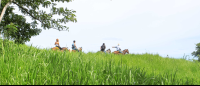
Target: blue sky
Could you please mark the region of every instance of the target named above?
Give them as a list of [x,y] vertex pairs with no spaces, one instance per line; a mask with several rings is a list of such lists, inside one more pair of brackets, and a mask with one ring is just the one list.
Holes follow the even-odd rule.
[[[95,52],[99,51],[101,45],[105,42],[107,49],[111,48],[111,52],[117,50],[111,46],[116,46],[119,43],[122,49],[129,49],[130,54],[131,53],[137,54],[148,53],[158,54],[164,57],[168,55],[174,58],[182,58],[184,54],[192,57],[191,54],[195,49],[195,44],[200,42],[200,5],[199,6],[200,0],[75,0],[69,3],[58,3],[58,7],[67,7],[76,11],[76,17],[78,22],[74,23],[70,22],[65,25],[69,27],[69,31],[60,31],[52,29],[48,30],[44,30],[37,36],[31,38],[31,41],[26,43],[28,45],[32,44],[41,48],[51,48],[55,46],[54,44],[57,37],[59,38],[61,47],[67,47],[71,48],[72,40],[76,40],[77,47],[83,47],[83,52]],[[54,16],[54,18],[60,18],[60,16]],[[31,21],[29,17],[27,17],[27,21]],[[16,13],[18,12],[16,9]],[[46,11],[49,12],[49,10]]]

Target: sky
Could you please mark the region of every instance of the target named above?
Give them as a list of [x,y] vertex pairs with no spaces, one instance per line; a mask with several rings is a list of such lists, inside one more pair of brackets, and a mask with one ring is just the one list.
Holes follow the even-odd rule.
[[[32,37],[30,41],[25,44],[30,45],[36,46],[40,48],[50,48],[55,47],[54,43],[58,37],[61,47],[66,47],[71,48],[74,39],[76,42],[77,47],[82,47],[84,52],[96,52],[100,50],[100,47],[104,42],[106,46],[106,50],[110,48],[112,52],[117,50],[111,46],[117,46],[118,42],[122,49],[128,49],[130,53],[135,54],[141,54],[145,53],[158,54],[161,56],[166,57],[167,55],[171,58],[182,58],[184,55],[192,58],[191,53],[195,50],[196,44],[200,42],[200,5],[199,6],[200,0],[73,0],[72,2],[66,3],[58,3],[56,7],[67,7],[68,9],[72,9],[76,11],[75,16],[76,14],[77,21],[76,23],[70,22],[65,25],[69,27],[69,31],[59,31],[54,29],[44,30],[37,36]],[[27,17],[27,22],[31,22],[31,18]],[[61,18],[61,16],[54,16],[54,18]],[[48,13],[50,9],[45,9]],[[18,10],[14,11],[19,14]]]

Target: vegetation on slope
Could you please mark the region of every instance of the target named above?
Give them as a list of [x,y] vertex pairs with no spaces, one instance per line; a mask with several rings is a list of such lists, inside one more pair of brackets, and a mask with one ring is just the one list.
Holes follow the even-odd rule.
[[31,46],[21,45],[17,45],[12,42],[4,41],[0,40],[0,52],[1,50],[0,57],[0,84],[5,85],[5,84],[12,85],[14,84],[19,85],[37,85],[35,84],[44,85],[56,85],[54,84],[63,85],[123,85],[132,85],[136,84],[143,85],[186,85],[198,84],[200,83],[198,77],[200,76],[199,71],[199,63],[191,62],[183,59],[179,59],[163,58],[158,55],[148,54],[148,53],[140,55],[140,54],[119,55],[99,53],[74,53],[54,51],[50,49],[39,49]]

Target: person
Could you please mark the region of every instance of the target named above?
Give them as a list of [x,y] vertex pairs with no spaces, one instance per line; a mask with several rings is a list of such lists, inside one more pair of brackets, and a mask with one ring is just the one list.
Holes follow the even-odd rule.
[[105,53],[106,53],[105,49],[106,49],[105,43],[103,43],[103,44],[100,48],[101,51]]
[[54,45],[56,45],[56,47],[58,47],[61,51],[62,49],[59,44],[59,39],[56,39],[56,41]]
[[79,53],[79,50],[77,48],[75,43],[76,41],[74,39],[72,46],[72,50],[77,50]]
[[122,53],[121,48],[118,43],[118,46],[116,46],[112,47],[117,49],[118,52],[119,50],[119,53]]

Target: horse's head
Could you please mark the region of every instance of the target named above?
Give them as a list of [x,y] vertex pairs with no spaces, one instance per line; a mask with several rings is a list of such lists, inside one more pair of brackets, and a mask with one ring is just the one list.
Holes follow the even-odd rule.
[[81,48],[80,46],[79,51],[82,51],[82,47]]
[[129,50],[127,49],[125,49],[125,53],[128,53],[129,55]]
[[129,53],[128,49],[124,49],[126,50],[123,50],[123,54],[124,54],[128,53],[129,55]]
[[111,50],[109,49],[105,51],[109,52],[107,53],[111,53]]

